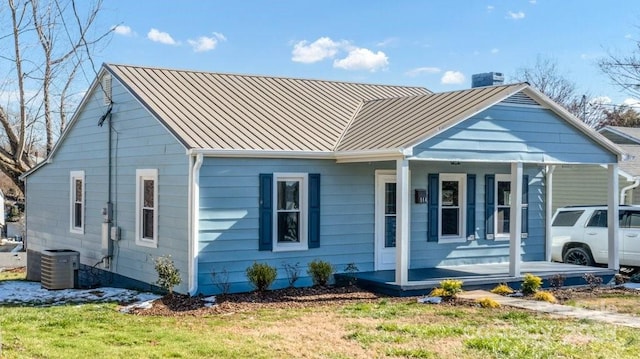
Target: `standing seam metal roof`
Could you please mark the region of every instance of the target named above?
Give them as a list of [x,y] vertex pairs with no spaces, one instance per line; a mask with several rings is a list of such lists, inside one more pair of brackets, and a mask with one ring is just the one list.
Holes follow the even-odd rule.
[[108,64],[104,67],[125,86],[145,106],[189,149],[254,150],[333,151],[362,102],[380,99],[405,98],[431,94],[425,88],[366,84],[244,75],[236,75]]

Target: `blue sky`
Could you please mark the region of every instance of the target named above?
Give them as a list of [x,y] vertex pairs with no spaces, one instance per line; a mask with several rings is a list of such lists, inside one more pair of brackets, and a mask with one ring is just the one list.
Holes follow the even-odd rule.
[[519,68],[534,66],[537,57],[555,60],[563,74],[578,85],[579,89],[593,97],[606,96],[619,103],[627,99],[597,68],[596,61],[609,53],[631,53],[640,37],[640,3],[635,0],[596,1],[592,0],[521,0],[361,1],[357,0],[325,1],[223,1],[105,0],[100,21],[106,26],[117,26],[116,32],[97,60],[104,62],[222,72],[421,86],[437,92],[470,88],[471,74],[492,71],[504,72],[508,82]]

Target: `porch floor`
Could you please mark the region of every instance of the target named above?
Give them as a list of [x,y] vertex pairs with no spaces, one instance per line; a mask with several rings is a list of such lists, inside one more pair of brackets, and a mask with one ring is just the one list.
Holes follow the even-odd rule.
[[409,283],[405,285],[395,284],[395,270],[360,272],[352,274],[335,274],[338,282],[347,280],[355,276],[358,286],[377,292],[395,296],[410,296],[427,294],[434,288],[439,286],[439,282],[445,279],[455,279],[463,281],[464,290],[481,289],[490,289],[500,283],[506,283],[514,289],[518,289],[525,274],[530,273],[544,279],[543,287],[550,287],[549,278],[559,274],[565,277],[564,286],[581,285],[587,284],[582,275],[589,273],[603,278],[603,283],[607,283],[618,272],[606,268],[582,266],[562,263],[539,261],[521,262],[521,275],[514,277],[509,275],[509,263],[479,264],[451,266],[441,266],[433,268],[421,268],[409,269]]

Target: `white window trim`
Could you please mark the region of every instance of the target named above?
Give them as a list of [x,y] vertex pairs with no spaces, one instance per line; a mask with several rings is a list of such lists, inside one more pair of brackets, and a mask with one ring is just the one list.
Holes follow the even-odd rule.
[[[85,220],[85,205],[86,201],[85,186],[85,171],[71,171],[70,174],[70,221],[69,221],[71,233],[84,234]],[[75,216],[75,180],[80,179],[82,183],[82,187],[81,192],[82,192],[81,211],[81,227],[76,227],[74,222]]]
[[[466,211],[467,197],[466,188],[467,184],[466,181],[467,177],[466,173],[442,173],[439,175],[438,194],[438,225],[439,223],[438,243],[460,243],[467,242],[466,231]],[[442,210],[443,208],[441,199],[442,199],[442,181],[457,181],[460,183],[459,192],[460,190],[459,197],[460,201],[459,205],[460,211],[459,224],[459,235],[442,235]]]
[[498,182],[507,182],[511,183],[511,188],[513,188],[513,184],[511,182],[511,174],[496,174],[494,184],[494,201],[495,205],[494,212],[494,229],[493,240],[498,241],[510,241],[510,233],[502,233],[498,234]]
[[[308,173],[273,173],[273,186],[272,190],[273,198],[272,230],[273,245],[272,249],[274,252],[293,251],[299,251],[308,250],[308,231],[307,227],[308,215]],[[277,210],[278,190],[277,185],[278,181],[285,181],[292,180],[300,181],[300,209],[299,228],[300,242],[296,243],[278,243],[278,225],[277,218],[278,208]]]
[[[158,248],[158,169],[136,169],[136,210],[135,221],[136,219],[135,241],[136,245],[147,247]],[[142,196],[144,196],[143,181],[149,179],[154,180],[154,194],[153,239],[143,238],[142,235],[142,218],[143,200]]]

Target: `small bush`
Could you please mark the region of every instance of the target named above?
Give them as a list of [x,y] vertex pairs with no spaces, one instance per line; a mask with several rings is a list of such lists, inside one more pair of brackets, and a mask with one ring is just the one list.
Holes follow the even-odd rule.
[[486,308],[499,308],[500,306],[500,304],[498,302],[491,298],[485,297],[486,298],[481,298],[476,300],[476,301],[481,307]]
[[314,285],[326,286],[334,272],[333,266],[328,262],[320,260],[314,260],[308,264],[308,268],[307,272],[312,278]]
[[566,278],[564,275],[560,274],[556,274],[556,275],[551,276],[549,280],[550,286],[555,289],[559,289],[564,286],[564,281],[565,283]]
[[181,283],[181,279],[179,271],[176,267],[170,255],[166,256],[162,256],[155,259],[155,269],[158,275],[158,279],[156,283],[165,290],[171,295],[173,294],[173,288]]
[[626,281],[624,276],[618,273],[619,274],[615,274],[614,279],[615,284],[617,285],[621,285],[625,283]]
[[253,285],[256,290],[261,292],[267,290],[275,280],[277,275],[277,269],[265,263],[254,262],[251,266],[246,269],[246,275],[251,284]]
[[284,262],[283,267],[287,276],[289,287],[294,287],[295,283],[299,278],[300,272],[300,265],[298,262],[294,264],[285,263]]
[[584,273],[583,278],[586,282],[590,289],[592,290],[602,285],[603,281],[602,277],[595,276],[594,274],[590,273]]
[[506,284],[503,283],[498,285],[491,290],[491,294],[492,293],[504,296],[511,294],[513,294],[515,291]]
[[550,303],[554,303],[558,302],[554,295],[550,292],[546,291],[536,291],[533,297],[536,300],[541,301],[545,301]]
[[434,297],[446,297],[448,296],[446,291],[442,288],[435,288],[430,292],[429,296]]
[[349,279],[349,285],[353,285],[356,283],[357,279],[355,274],[360,271],[359,270],[355,263],[349,263],[344,269],[344,273],[347,273],[347,275]]
[[211,273],[212,280],[215,286],[220,290],[221,294],[228,294],[230,290],[229,274],[226,268],[224,268],[220,271],[212,270]]
[[463,282],[459,280],[447,279],[440,282],[440,287],[444,290],[448,297],[455,297],[458,293],[462,292],[462,288]]
[[542,279],[539,277],[529,273],[528,273],[526,274],[525,274],[523,282],[521,286],[522,293],[526,295],[530,295],[534,293],[541,287],[542,283]]

